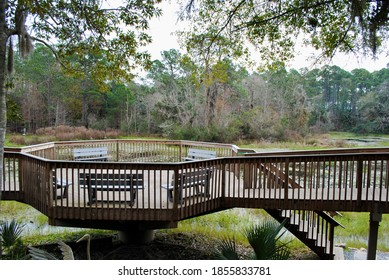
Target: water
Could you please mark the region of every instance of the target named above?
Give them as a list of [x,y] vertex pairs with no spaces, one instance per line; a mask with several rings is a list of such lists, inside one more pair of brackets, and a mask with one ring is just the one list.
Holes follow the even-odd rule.
[[[366,260],[367,258],[367,250],[363,248],[361,249],[351,248],[344,251],[344,256],[345,260]],[[389,260],[389,253],[377,251],[376,254],[376,259],[379,260]]]
[[52,226],[46,223],[47,224],[39,224],[31,221],[29,222],[24,224],[22,235],[23,236],[44,235],[61,233],[72,232],[76,232],[82,230],[81,228],[63,227],[56,226]]
[[47,217],[42,214],[37,210],[29,206],[25,207],[19,206],[24,204],[22,204],[12,201],[1,201],[0,214],[0,222],[10,222],[13,220],[17,221],[19,224],[23,226],[23,230],[20,236],[27,237],[25,236],[44,235],[71,232],[76,232],[82,230],[79,228],[64,227],[52,226],[48,224]]

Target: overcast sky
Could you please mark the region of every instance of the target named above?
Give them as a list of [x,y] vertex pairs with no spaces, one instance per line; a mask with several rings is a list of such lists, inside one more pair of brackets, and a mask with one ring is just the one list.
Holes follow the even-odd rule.
[[[153,19],[150,23],[150,33],[153,38],[153,43],[149,45],[147,49],[151,54],[153,59],[161,59],[160,52],[171,49],[179,49],[179,45],[177,39],[174,35],[174,31],[184,26],[183,23],[177,22],[177,6],[175,1],[163,1],[160,6],[163,10],[163,16],[157,19]],[[350,71],[356,68],[364,68],[370,71],[379,70],[386,67],[389,62],[389,58],[383,55],[379,57],[379,59],[375,60],[367,58],[356,57],[355,55],[346,55],[338,54],[333,60],[333,64],[337,65],[345,70]],[[307,59],[312,55],[312,51],[305,49],[300,49],[296,52],[300,53],[293,62],[288,65],[291,68],[299,69],[303,67],[314,68],[320,68],[320,65],[312,65],[314,60]],[[181,53],[185,53],[182,49]]]

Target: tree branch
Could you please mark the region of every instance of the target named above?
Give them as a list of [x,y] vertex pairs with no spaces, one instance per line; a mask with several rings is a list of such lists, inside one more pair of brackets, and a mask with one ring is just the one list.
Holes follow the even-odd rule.
[[[65,69],[71,71],[75,71],[75,69],[69,68],[61,59],[58,54],[58,53],[50,44],[43,40],[36,37],[31,37],[32,40],[36,41],[41,43],[51,50],[51,51],[60,65]],[[79,71],[80,73],[82,72],[80,71]]]
[[235,8],[230,11],[228,15],[227,19],[224,25],[220,28],[216,34],[216,35],[211,38],[211,41],[207,48],[207,52],[209,53],[213,44],[214,44],[216,40],[220,35],[227,27],[232,21],[233,17],[244,4],[246,2],[245,0],[241,0]]
[[247,28],[251,26],[259,25],[270,22],[277,19],[287,16],[287,15],[295,13],[296,11],[306,9],[306,10],[318,8],[318,7],[336,2],[335,0],[328,0],[316,3],[306,6],[296,6],[287,10],[284,12],[262,20],[252,20],[245,23],[241,24],[241,26],[237,26],[237,28],[233,31],[239,31],[243,29]]

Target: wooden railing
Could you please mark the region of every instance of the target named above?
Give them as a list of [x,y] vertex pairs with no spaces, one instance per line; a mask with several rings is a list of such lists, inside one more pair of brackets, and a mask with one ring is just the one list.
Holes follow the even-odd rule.
[[226,192],[226,198],[239,198],[240,204],[245,207],[256,207],[261,206],[265,208],[276,209],[340,210],[345,211],[369,211],[377,205],[381,211],[388,208],[389,195],[387,191],[388,187],[389,161],[389,149],[375,149],[368,152],[354,151],[350,153],[344,150],[340,151],[326,151],[316,154],[312,152],[283,155],[251,155],[244,158],[236,158],[226,159],[225,164],[242,171],[243,180],[230,180],[226,185],[230,187]]
[[[208,160],[189,162],[180,162],[180,157],[188,147],[212,148],[208,143],[162,142],[138,143],[120,140],[115,142],[109,141],[88,142],[86,146],[91,145],[108,145],[112,155],[117,154],[120,162],[75,162],[70,160],[71,149],[81,146],[81,142],[56,143],[52,145],[43,146],[45,155],[50,155],[48,159],[41,158],[39,149],[31,148],[5,152],[3,187],[3,199],[16,199],[29,204],[48,216],[53,223],[57,220],[68,220],[162,221],[173,222],[210,212],[233,207],[298,210],[323,210],[367,212],[378,211],[382,213],[389,213],[388,175],[389,171],[389,149],[370,150],[347,152],[328,151],[316,154],[304,154],[276,155],[232,156],[238,152],[235,148],[221,146],[217,147],[220,158]],[[127,193],[99,191],[98,195],[108,196],[109,203],[93,203],[88,206],[88,190],[79,183],[79,172],[88,173],[111,173],[142,174],[144,179],[144,190],[139,190],[135,203],[131,206]],[[173,181],[177,185],[179,176],[187,171],[204,170],[212,170],[212,175],[207,186],[208,193],[204,196],[204,188],[184,188],[183,193],[184,200],[181,204],[178,198],[169,202],[167,191],[160,186]],[[57,179],[70,182],[67,198],[55,199],[53,184]],[[173,196],[178,197],[178,191],[175,187]],[[147,162],[153,160],[158,162]]]
[[234,145],[228,144],[189,141],[152,140],[124,140],[105,140],[83,141],[78,141],[56,142],[31,146],[20,149],[23,152],[27,153],[48,159],[65,160],[73,160],[73,149],[79,148],[107,147],[112,160],[118,162],[180,162],[188,153],[188,148],[206,149],[216,151],[218,157],[235,156],[239,148]]

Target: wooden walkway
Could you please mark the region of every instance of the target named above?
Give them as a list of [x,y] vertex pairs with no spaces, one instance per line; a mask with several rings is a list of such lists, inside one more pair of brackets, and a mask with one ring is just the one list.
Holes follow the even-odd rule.
[[[120,162],[76,162],[68,160],[72,149],[81,145],[72,143],[47,145],[5,152],[4,174],[2,195],[3,199],[15,199],[29,204],[48,216],[51,224],[60,224],[64,221],[69,224],[87,220],[93,226],[94,221],[107,221],[107,227],[119,221],[137,222],[146,221],[159,223],[175,226],[178,221],[228,208],[238,207],[272,209],[342,211],[389,213],[388,175],[389,171],[389,149],[364,149],[315,151],[280,154],[259,154],[239,155],[236,150],[218,147],[219,158],[201,161],[187,162],[179,161],[183,154],[182,143],[174,145],[165,141],[161,143],[136,143],[136,147],[126,146],[122,143],[94,143],[94,145],[109,145],[112,157]],[[137,199],[134,205],[129,204],[129,193],[100,191],[98,195],[108,199],[110,203],[95,203],[88,205],[87,189],[79,185],[79,172],[88,173],[109,173],[142,174],[144,178],[144,189],[137,192]],[[183,189],[184,202],[180,204],[178,200],[172,202],[168,201],[167,191],[160,186],[171,181],[173,177],[178,178],[182,172],[188,172],[201,169],[213,170],[209,183],[209,196],[198,196],[195,188]],[[65,181],[70,183],[67,197],[63,199],[53,199],[53,180]],[[146,162],[151,160],[167,161],[175,157],[172,162]],[[120,155],[133,162],[122,162]],[[178,190],[173,190],[176,197]]]

